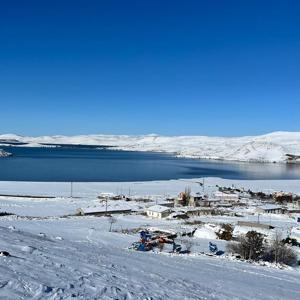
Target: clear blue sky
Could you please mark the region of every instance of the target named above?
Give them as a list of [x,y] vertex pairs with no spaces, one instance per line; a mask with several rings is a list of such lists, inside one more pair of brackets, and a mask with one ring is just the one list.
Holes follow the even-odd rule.
[[223,135],[228,136],[258,134],[279,130],[300,131],[300,1],[223,1],[161,1],[99,1],[66,1],[30,1],[0,1],[0,132],[30,135],[107,133],[118,134],[142,134],[155,133],[169,135]]

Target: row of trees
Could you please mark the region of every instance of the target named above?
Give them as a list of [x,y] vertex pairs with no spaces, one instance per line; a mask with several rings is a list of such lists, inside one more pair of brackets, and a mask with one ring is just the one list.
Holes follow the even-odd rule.
[[240,236],[237,242],[230,242],[227,247],[227,251],[239,254],[244,259],[257,261],[258,260],[262,260],[270,262],[281,263],[288,265],[294,265],[297,261],[297,256],[293,250],[285,244],[285,241],[281,239],[280,235],[276,233],[275,239],[268,244],[265,240],[264,235],[255,231],[250,231],[245,235]]

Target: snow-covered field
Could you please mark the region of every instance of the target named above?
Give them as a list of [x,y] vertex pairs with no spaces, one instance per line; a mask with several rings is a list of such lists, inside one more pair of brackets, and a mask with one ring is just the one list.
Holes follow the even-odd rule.
[[0,135],[0,140],[6,140],[14,142],[18,142],[29,143],[25,146],[41,146],[42,143],[55,144],[73,144],[96,145],[107,145],[116,147],[116,149],[142,151],[159,151],[173,153],[179,156],[197,158],[245,161],[266,162],[285,162],[287,158],[285,154],[300,155],[300,132],[276,132],[259,136],[234,137],[230,138],[220,137],[194,136],[174,136],[170,137],[166,136],[150,135],[139,136],[115,135],[91,135],[69,136],[55,136],[27,137],[10,134]]
[[[74,198],[70,198],[70,184],[64,183],[5,182],[0,182],[0,194],[45,196],[43,198],[0,196],[0,212],[5,211],[16,215],[0,216],[0,251],[9,251],[12,257],[0,257],[0,299],[165,299],[300,299],[300,268],[279,269],[272,266],[264,266],[233,260],[228,257],[211,257],[196,253],[207,250],[208,241],[215,238],[211,225],[206,225],[194,234],[195,250],[192,255],[179,255],[149,252],[145,253],[132,251],[127,249],[130,244],[138,239],[138,234],[123,234],[122,230],[143,227],[154,227],[177,230],[184,228],[183,221],[151,219],[138,214],[116,216],[117,222],[113,224],[114,232],[109,232],[108,217],[95,217],[91,216],[81,217],[72,216],[77,208],[93,205],[103,205],[97,197],[101,193],[124,193],[136,197],[150,198],[155,203],[168,196],[175,196],[187,186],[191,187],[193,192],[202,192],[202,188],[199,184],[203,179],[145,182],[109,183],[76,183],[73,187]],[[210,193],[216,190],[216,185],[241,187],[259,191],[282,190],[300,193],[300,180],[282,181],[237,181],[214,178],[205,178],[205,192]],[[226,216],[204,217],[198,218],[212,223],[225,222],[236,222],[239,218]],[[281,216],[273,217],[272,222],[278,226],[290,225],[293,221]],[[142,210],[145,203],[118,201],[121,206],[126,204]],[[220,249],[225,249],[225,241],[215,240]],[[46,198],[53,195],[57,198]]]

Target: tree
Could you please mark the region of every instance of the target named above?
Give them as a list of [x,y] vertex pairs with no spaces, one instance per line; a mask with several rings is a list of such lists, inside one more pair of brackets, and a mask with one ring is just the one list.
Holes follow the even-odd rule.
[[185,190],[185,192],[183,194],[183,199],[182,197],[183,202],[183,206],[189,205],[188,204],[190,199],[191,193],[191,189],[190,187],[186,187]]
[[228,251],[230,251],[238,254],[245,259],[255,260],[259,260],[262,256],[264,252],[265,246],[264,237],[262,234],[255,231],[250,231],[245,235],[243,235],[239,237],[239,241],[236,243],[230,243],[227,247]]
[[271,244],[267,248],[264,254],[264,255],[263,259],[267,261],[278,263],[282,263],[288,265],[292,265],[296,263],[297,261],[297,256],[291,247],[290,247],[285,244],[285,240],[282,240],[281,235],[277,233],[276,233],[275,237]]
[[263,235],[254,231],[250,231],[246,235],[239,237],[239,242],[235,242],[228,244],[227,249],[231,252],[238,254],[245,259],[259,260],[260,259],[271,262],[279,263],[283,263],[287,265],[294,265],[297,261],[297,256],[291,247],[287,246],[281,238],[281,237],[277,232],[273,241],[269,244],[268,246],[264,240]]
[[221,229],[215,234],[218,236],[219,239],[230,241],[228,240],[232,240],[233,233],[233,229],[234,229],[232,225],[230,224],[222,224],[222,225]]

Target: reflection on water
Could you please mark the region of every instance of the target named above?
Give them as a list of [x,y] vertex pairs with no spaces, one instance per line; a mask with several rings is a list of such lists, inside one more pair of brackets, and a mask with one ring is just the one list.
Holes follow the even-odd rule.
[[0,180],[47,181],[135,181],[162,180],[183,178],[208,177],[219,177],[233,179],[300,179],[300,165],[292,164],[269,164],[247,163],[228,162],[177,158],[167,154],[159,153],[141,152],[119,151],[109,150],[105,148],[98,149],[92,148],[64,147],[44,148],[10,147],[0,147],[9,152],[13,153],[12,157],[0,159]]

